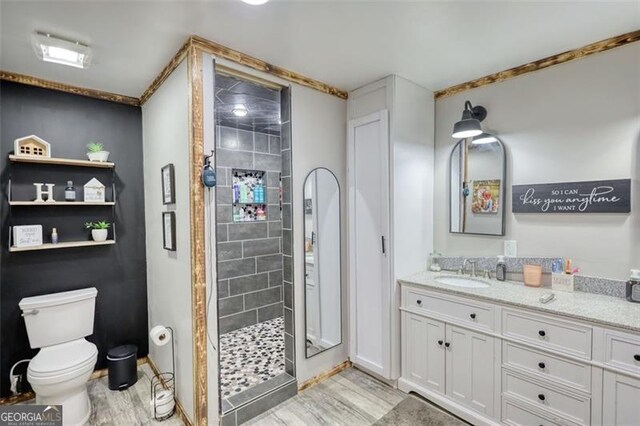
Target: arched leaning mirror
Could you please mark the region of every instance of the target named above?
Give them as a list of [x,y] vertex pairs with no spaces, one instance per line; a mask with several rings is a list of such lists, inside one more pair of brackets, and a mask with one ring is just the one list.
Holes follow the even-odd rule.
[[306,346],[306,357],[308,358],[340,344],[342,340],[341,305],[341,280],[340,227],[340,191],[337,179],[332,172],[324,168],[318,168],[311,171],[306,178],[304,186],[304,220],[305,296]]
[[460,140],[453,149],[450,159],[450,233],[493,235],[503,236],[505,232],[504,220],[505,214],[506,160],[505,148],[501,141],[492,135],[484,134],[482,138],[469,138]]

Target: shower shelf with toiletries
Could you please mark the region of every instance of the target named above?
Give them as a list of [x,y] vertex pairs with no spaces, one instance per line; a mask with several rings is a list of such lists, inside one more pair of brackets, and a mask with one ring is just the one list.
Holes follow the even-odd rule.
[[232,195],[233,209],[232,207],[233,222],[244,222],[267,221],[267,196],[266,171],[232,169]]
[[[34,158],[9,155],[9,175],[5,193],[8,205],[8,251],[12,253],[58,249],[112,245],[116,243],[116,225],[115,220],[116,190],[115,163],[59,158]],[[93,235],[93,231],[87,234],[87,238],[83,239],[85,224],[100,221],[105,222],[104,229],[108,229],[106,238],[103,230],[100,238]],[[84,186],[74,186],[74,182],[82,182]],[[72,207],[82,208],[77,210]]]

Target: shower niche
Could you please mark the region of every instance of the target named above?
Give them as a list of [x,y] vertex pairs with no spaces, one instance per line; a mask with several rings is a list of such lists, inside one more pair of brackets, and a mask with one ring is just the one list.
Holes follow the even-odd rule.
[[232,212],[233,218],[233,222],[244,222],[267,221],[267,195],[266,172],[257,170],[246,170],[232,169],[232,193],[233,207]]

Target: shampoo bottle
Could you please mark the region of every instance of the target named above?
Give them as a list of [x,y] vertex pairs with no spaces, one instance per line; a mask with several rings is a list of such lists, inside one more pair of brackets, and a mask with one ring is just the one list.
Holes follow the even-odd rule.
[[58,237],[57,230],[56,228],[52,228],[51,239],[52,244],[57,244],[58,242]]
[[71,201],[71,202],[76,200],[76,192],[72,181],[67,181],[67,188],[66,186],[64,195],[65,201]]
[[506,267],[505,256],[500,255],[499,257],[498,255],[498,262],[496,268],[496,279],[500,281],[505,281],[506,279]]

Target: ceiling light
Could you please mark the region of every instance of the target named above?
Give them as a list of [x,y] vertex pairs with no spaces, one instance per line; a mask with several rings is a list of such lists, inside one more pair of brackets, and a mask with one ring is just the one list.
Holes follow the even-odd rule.
[[91,57],[91,51],[90,47],[77,41],[63,39],[46,33],[37,32],[32,35],[32,44],[36,54],[42,61],[71,66],[78,68],[86,68],[90,65]]
[[473,106],[469,101],[465,101],[465,108],[463,112],[461,120],[455,123],[452,137],[457,138],[465,138],[477,136],[481,134],[482,130],[480,122],[486,118],[487,112],[485,108],[481,106]]
[[241,0],[245,3],[251,5],[261,5],[266,3],[270,0]]
[[232,110],[233,114],[237,116],[238,117],[243,117],[247,115],[248,113],[248,111],[244,104],[236,104]]
[[486,144],[496,142],[498,141],[496,137],[488,133],[484,132],[479,135],[473,137],[472,142],[472,144]]

